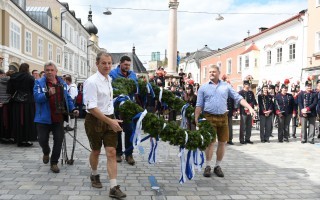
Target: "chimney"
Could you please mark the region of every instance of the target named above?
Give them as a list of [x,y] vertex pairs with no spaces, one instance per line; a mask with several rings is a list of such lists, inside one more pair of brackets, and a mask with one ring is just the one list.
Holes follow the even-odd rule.
[[135,46],[133,46],[132,50],[132,54],[135,54]]
[[269,28],[264,27],[260,27],[259,30],[259,32],[261,32],[268,29]]

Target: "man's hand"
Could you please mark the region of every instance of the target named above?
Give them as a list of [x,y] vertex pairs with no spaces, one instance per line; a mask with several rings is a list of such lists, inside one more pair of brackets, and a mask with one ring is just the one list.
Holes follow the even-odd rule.
[[249,110],[252,117],[255,117],[256,113],[254,109],[252,108],[249,109]]
[[123,122],[124,121],[116,119],[111,119],[110,123],[109,124],[110,126],[114,132],[118,132],[122,131],[122,129],[120,125],[118,124]]
[[55,87],[50,87],[48,93],[49,91],[49,96],[51,96],[55,94],[56,92]]
[[79,115],[79,111],[78,110],[74,110],[73,113],[77,118]]
[[306,108],[302,108],[304,109],[301,109],[302,114],[303,113],[307,113],[307,109]]
[[296,117],[296,114],[293,114],[292,116],[293,118]]

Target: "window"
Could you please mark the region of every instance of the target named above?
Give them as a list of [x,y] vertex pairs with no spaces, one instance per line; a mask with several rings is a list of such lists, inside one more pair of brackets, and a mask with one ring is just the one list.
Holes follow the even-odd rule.
[[267,65],[270,65],[271,63],[271,51],[267,51]]
[[53,48],[52,44],[49,43],[48,46],[48,60],[53,60]]
[[320,32],[316,33],[316,45],[315,52],[320,52]]
[[254,65],[254,67],[258,67],[258,59],[256,57],[254,61],[255,62]]
[[295,44],[290,44],[289,47],[289,60],[294,60],[295,58]]
[[73,54],[69,54],[69,70],[72,71],[73,71]]
[[32,33],[28,31],[26,31],[25,34],[25,52],[31,54],[32,52]]
[[59,64],[61,64],[61,50],[62,49],[58,48],[56,50],[56,62]]
[[48,17],[48,29],[51,30],[52,30],[52,19],[49,15]]
[[207,75],[207,68],[208,67],[204,66],[203,71],[203,79],[206,79]]
[[227,74],[231,74],[232,70],[232,61],[233,60],[229,59],[227,61]]
[[316,7],[319,7],[320,5],[320,0],[316,0]]
[[21,25],[17,22],[12,20],[10,23],[10,47],[11,47],[15,49],[20,50],[21,44]]
[[222,63],[220,62],[218,62],[217,65],[221,71],[221,69]]
[[64,32],[64,37],[68,40],[70,40],[69,27],[69,25],[65,22],[64,30],[63,34]]
[[64,53],[64,68],[67,69],[68,69],[69,60],[68,57],[68,53]]
[[70,27],[70,30],[69,35],[70,33],[69,39],[71,43],[74,43],[73,39],[74,33],[74,31],[72,27]]
[[249,66],[249,56],[247,54],[245,57],[245,67],[248,68]]
[[282,61],[282,47],[278,48],[277,49],[277,63],[281,63]]
[[43,39],[42,38],[38,38],[37,49],[37,55],[39,58],[43,58]]
[[242,56],[239,56],[239,61],[237,71],[239,73],[241,73],[242,69]]

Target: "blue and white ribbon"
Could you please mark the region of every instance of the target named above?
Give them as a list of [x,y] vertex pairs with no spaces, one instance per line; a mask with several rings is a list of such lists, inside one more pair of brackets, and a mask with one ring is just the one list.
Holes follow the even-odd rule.
[[159,102],[162,102],[162,99],[163,89],[164,88],[160,87],[159,100]]
[[117,97],[113,99],[114,106],[115,108],[118,103],[120,104],[118,105],[122,105],[125,101],[130,100],[131,100],[129,96],[121,94],[122,95],[120,95]]
[[150,140],[151,146],[149,155],[148,160],[149,164],[155,164],[157,160],[158,145],[159,137],[157,136],[156,138],[152,138],[151,136]]
[[[180,158],[180,174],[181,174],[179,182],[181,184],[185,183],[186,179],[186,168],[185,151],[185,147],[181,146],[180,147],[180,151],[178,155]],[[185,130],[185,144],[187,143],[188,139],[188,134]]]
[[200,150],[198,147],[196,151],[193,151],[194,163],[194,164],[198,170],[198,172],[201,172],[202,167],[204,163],[204,153],[201,151]]
[[194,166],[194,161],[193,150],[189,150],[187,154],[186,170],[185,171],[186,175],[189,180],[193,179],[195,173]]
[[184,105],[181,110],[182,119],[181,122],[180,127],[184,129],[187,129],[187,123],[186,110],[189,106],[188,102],[187,104]]
[[[130,140],[131,140],[134,149],[137,145],[139,145],[141,141],[141,134],[143,133],[142,126],[142,121],[146,115],[147,114],[147,110],[143,110],[145,111],[139,113],[135,116],[134,116],[132,120],[134,125],[134,131],[132,135]],[[134,121],[137,120],[138,118],[138,120],[135,125]]]

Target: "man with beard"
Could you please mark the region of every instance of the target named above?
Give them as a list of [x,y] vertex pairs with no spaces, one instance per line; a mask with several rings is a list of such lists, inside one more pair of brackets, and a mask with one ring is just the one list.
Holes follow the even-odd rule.
[[[195,122],[197,127],[200,114],[203,110],[205,118],[209,121],[216,131],[218,140],[218,146],[216,154],[217,155],[216,162],[214,169],[214,173],[219,177],[225,177],[220,166],[225,152],[225,146],[229,139],[228,115],[227,108],[227,100],[228,96],[234,99],[237,104],[239,103],[244,106],[250,111],[251,115],[255,115],[255,112],[251,106],[227,83],[219,80],[220,72],[219,67],[215,65],[209,67],[209,75],[210,81],[199,88],[198,95],[195,112]],[[211,177],[211,162],[213,154],[214,146],[214,140],[207,148],[205,151],[206,157],[206,167],[204,171],[204,177]]]
[[[298,99],[298,103],[300,112],[301,124],[302,125],[301,130],[301,143],[305,143],[308,142],[312,144],[314,144],[315,127],[316,115],[316,107],[318,102],[318,98],[316,93],[312,91],[312,81],[308,79],[305,83],[305,91],[303,91],[299,94]],[[307,122],[309,122],[309,129],[307,126]]]
[[[134,80],[136,84],[138,84],[138,80],[136,75],[134,71],[130,70],[131,62],[131,58],[127,56],[123,56],[120,60],[120,64],[115,69],[111,70],[110,75],[113,81],[117,79],[118,78],[128,78]],[[122,144],[121,135],[123,134],[118,134],[117,156],[117,162],[122,162],[122,156],[123,154],[122,149],[122,145],[125,145],[125,149],[129,149],[132,145],[132,142],[130,141],[131,135],[133,131],[132,127],[130,123],[122,123],[122,127],[125,134],[125,144]],[[135,164],[135,161],[132,155],[133,151],[132,147],[131,150],[129,150],[125,151],[125,160],[126,160],[128,164],[133,165]]]

